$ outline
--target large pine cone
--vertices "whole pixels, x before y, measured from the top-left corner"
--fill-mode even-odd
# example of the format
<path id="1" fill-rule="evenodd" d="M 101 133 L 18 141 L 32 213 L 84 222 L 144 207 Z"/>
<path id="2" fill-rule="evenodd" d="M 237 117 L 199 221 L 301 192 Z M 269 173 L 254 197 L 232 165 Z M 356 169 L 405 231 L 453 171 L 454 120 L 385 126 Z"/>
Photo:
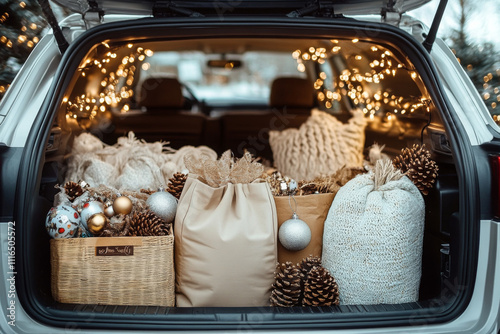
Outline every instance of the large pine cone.
<path id="1" fill-rule="evenodd" d="M 168 192 L 178 199 L 180 198 L 183 189 L 187 178 L 187 175 L 186 175 L 182 173 L 175 173 L 172 178 L 169 179 L 169 182 L 167 190 Z"/>
<path id="2" fill-rule="evenodd" d="M 434 185 L 437 175 L 438 167 L 435 161 L 431 160 L 431 155 L 429 151 L 425 149 L 425 145 L 419 146 L 421 145 L 414 144 L 412 148 L 406 148 L 402 150 L 402 154 L 396 157 L 393 161 L 393 165 L 407 175 L 410 179 L 424 195 L 427 195 L 429 191 Z"/>
<path id="3" fill-rule="evenodd" d="M 302 306 L 324 306 L 339 305 L 339 300 L 338 285 L 333 277 L 326 269 L 320 266 L 314 266 L 309 273 L 308 277 L 304 284 L 304 296 L 302 302 Z"/>
<path id="4" fill-rule="evenodd" d="M 319 257 L 314 256 L 310 255 L 302 260 L 298 265 L 299 271 L 300 269 L 301 283 L 301 294 L 299 300 L 299 305 L 301 305 L 304 297 L 304 285 L 308 278 L 309 274 L 313 268 L 317 267 L 321 267 L 321 258 Z"/>
<path id="5" fill-rule="evenodd" d="M 147 210 L 134 214 L 130 222 L 128 233 L 129 236 L 162 236 L 169 235 L 170 231 L 170 226 L 162 219 L 157 216 L 152 212 Z"/>
<path id="6" fill-rule="evenodd" d="M 303 280 L 307 280 L 310 271 L 315 267 L 317 267 L 321 266 L 321 258 L 310 255 L 302 260 L 300 264 L 299 263 L 299 268 L 301 272 L 301 276 Z"/>
<path id="7" fill-rule="evenodd" d="M 301 281 L 300 270 L 290 262 L 286 262 L 286 263 L 279 265 L 275 274 L 275 281 L 272 286 L 273 288 L 270 299 L 271 303 L 271 306 L 288 307 L 297 306 L 298 304 L 301 293 Z"/>
<path id="8" fill-rule="evenodd" d="M 79 183 L 69 181 L 67 182 L 66 182 L 64 186 L 65 192 L 69 200 L 72 202 L 78 197 L 82 195 L 84 191 L 82 187 Z"/>

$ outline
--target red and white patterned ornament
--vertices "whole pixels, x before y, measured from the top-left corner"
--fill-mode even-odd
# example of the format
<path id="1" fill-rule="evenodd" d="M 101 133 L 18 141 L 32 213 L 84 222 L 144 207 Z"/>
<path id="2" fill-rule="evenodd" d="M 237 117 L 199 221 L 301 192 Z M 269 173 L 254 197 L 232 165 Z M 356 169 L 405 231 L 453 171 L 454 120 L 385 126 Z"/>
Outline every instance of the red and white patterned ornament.
<path id="1" fill-rule="evenodd" d="M 47 231 L 52 238 L 71 238 L 75 236 L 77 230 L 80 223 L 80 216 L 77 211 L 70 206 L 62 204 L 57 206 L 50 209 L 47 215 L 45 225 Z"/>

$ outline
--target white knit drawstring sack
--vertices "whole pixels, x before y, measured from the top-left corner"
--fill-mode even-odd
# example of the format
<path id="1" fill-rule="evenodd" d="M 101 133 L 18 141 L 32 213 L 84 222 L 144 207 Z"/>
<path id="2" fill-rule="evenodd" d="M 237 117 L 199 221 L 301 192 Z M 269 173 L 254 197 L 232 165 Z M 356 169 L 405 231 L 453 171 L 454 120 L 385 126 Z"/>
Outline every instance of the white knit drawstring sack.
<path id="1" fill-rule="evenodd" d="M 342 167 L 361 167 L 363 162 L 363 151 L 365 139 L 364 131 L 366 126 L 366 119 L 360 110 L 353 111 L 353 115 L 347 123 L 343 123 L 328 113 L 313 109 L 311 116 L 298 129 L 292 128 L 281 131 L 269 131 L 270 143 L 273 153 L 273 157 L 276 167 L 282 174 L 298 180 L 311 180 L 317 177 L 332 174 Z"/>
<path id="2" fill-rule="evenodd" d="M 334 199 L 325 222 L 324 228 L 322 261 L 324 267 L 330 271 L 337 281 L 339 288 L 340 304 L 395 304 L 417 301 L 421 274 L 421 264 L 425 210 L 424 201 L 418 189 L 410 180 L 393 167 L 391 160 L 378 160 L 374 171 L 357 176 L 341 188 Z"/>

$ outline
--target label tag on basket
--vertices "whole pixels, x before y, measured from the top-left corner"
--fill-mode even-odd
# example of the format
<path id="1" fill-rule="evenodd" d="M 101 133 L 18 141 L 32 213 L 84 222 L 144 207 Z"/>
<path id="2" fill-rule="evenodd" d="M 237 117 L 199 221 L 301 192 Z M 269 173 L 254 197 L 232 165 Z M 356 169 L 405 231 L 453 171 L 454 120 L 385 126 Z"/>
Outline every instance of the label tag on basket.
<path id="1" fill-rule="evenodd" d="M 97 246 L 95 249 L 95 255 L 98 256 L 132 256 L 134 253 L 134 246 Z"/>

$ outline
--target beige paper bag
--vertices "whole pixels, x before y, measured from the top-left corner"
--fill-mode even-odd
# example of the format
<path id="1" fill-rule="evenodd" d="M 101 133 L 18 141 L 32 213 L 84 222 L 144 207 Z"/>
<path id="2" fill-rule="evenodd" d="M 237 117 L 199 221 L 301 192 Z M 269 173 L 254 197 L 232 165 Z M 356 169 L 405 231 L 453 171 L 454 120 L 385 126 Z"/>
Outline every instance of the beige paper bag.
<path id="1" fill-rule="evenodd" d="M 176 302 L 178 307 L 192 307 L 215 306 L 229 307 L 246 306 L 268 306 L 277 260 L 277 221 L 275 204 L 269 186 L 264 182 L 256 182 L 248 184 L 230 184 L 214 189 L 199 180 L 191 173 L 187 180 L 179 202 L 175 222 L 175 232 Z"/>
<path id="2" fill-rule="evenodd" d="M 310 255 L 321 257 L 322 253 L 323 235 L 323 227 L 331 205 L 335 195 L 331 193 L 317 194 L 299 196 L 295 196 L 297 207 L 296 212 L 301 220 L 307 223 L 311 230 L 311 240 L 309 244 L 305 249 L 298 251 L 292 251 L 286 250 L 278 240 L 278 259 L 280 263 L 289 261 L 295 264 L 299 263 L 302 259 Z M 292 218 L 293 211 L 290 205 L 288 196 L 275 196 L 274 199 L 276 204 L 278 219 L 278 228 L 287 220 Z M 291 205 L 295 208 L 293 200 Z"/>

